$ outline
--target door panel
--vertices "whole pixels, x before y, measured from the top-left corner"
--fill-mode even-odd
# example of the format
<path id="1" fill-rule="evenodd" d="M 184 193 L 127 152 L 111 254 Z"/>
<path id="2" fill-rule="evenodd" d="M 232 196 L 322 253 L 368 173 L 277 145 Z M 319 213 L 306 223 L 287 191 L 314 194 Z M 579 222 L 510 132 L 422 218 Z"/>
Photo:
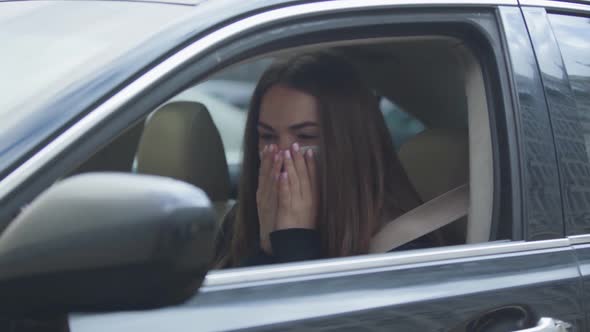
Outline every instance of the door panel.
<path id="1" fill-rule="evenodd" d="M 545 101 L 543 87 L 533 51 L 521 11 L 516 7 L 502 7 L 500 11 L 508 48 L 517 103 L 518 103 L 517 122 L 521 152 L 520 161 L 523 183 L 523 207 L 524 213 L 523 238 L 527 240 L 537 240 L 563 237 L 562 202 L 560 191 L 559 176 L 553 138 L 551 134 L 551 125 L 547 106 Z"/>
<path id="2" fill-rule="evenodd" d="M 340 330 L 467 331 L 467 326 L 491 310 L 517 306 L 524 308 L 532 315 L 550 317 L 572 323 L 575 331 L 582 331 L 584 320 L 578 294 L 580 290 L 579 274 L 573 251 L 566 239 L 540 242 L 475 245 L 437 249 L 294 264 L 286 264 L 260 268 L 238 269 L 211 273 L 198 295 L 182 306 L 143 312 L 72 316 L 70 322 L 72 331 L 194 331 L 232 330 L 248 328 L 259 331 L 309 330 L 313 331 Z"/>
<path id="3" fill-rule="evenodd" d="M 590 235 L 583 235 L 581 236 L 576 236 L 570 237 L 572 243 L 575 250 L 579 265 L 583 283 L 582 286 L 583 292 L 581 293 L 584 301 L 583 303 L 586 315 L 586 324 L 590 324 L 590 254 Z"/>
<path id="4" fill-rule="evenodd" d="M 588 117 L 590 110 L 585 110 L 577 106 L 575 97 L 569 82 L 579 76 L 571 78 L 562 59 L 562 53 L 565 49 L 561 50 L 551 27 L 551 23 L 544 8 L 523 7 L 523 12 L 536 54 L 541 73 L 552 123 L 559 166 L 564 207 L 564 213 L 565 231 L 567 235 L 576 235 L 590 232 L 590 224 L 587 219 L 590 212 L 590 163 L 588 158 L 586 141 L 584 135 L 590 123 Z M 574 37 L 576 30 L 572 28 L 567 31 L 571 34 L 561 38 Z M 575 52 L 584 56 L 584 50 L 581 48 Z M 588 58 L 590 53 L 587 48 Z"/>
<path id="5" fill-rule="evenodd" d="M 541 73 L 554 131 L 556 149 L 558 156 L 562 193 L 564 205 L 564 227 L 567 235 L 577 235 L 570 237 L 578 258 L 583 284 L 582 298 L 587 318 L 590 317 L 590 254 L 590 235 L 579 235 L 590 233 L 590 225 L 588 221 L 590 213 L 590 165 L 588 154 L 590 144 L 588 140 L 590 108 L 588 102 L 590 98 L 586 92 L 590 91 L 590 72 L 587 68 L 590 55 L 590 48 L 587 37 L 590 26 L 590 18 L 578 15 L 574 16 L 563 12 L 549 15 L 544 8 L 524 7 L 522 9 L 536 54 Z M 590 6 L 586 6 L 586 16 L 590 16 Z M 585 6 L 578 5 L 580 9 Z"/>

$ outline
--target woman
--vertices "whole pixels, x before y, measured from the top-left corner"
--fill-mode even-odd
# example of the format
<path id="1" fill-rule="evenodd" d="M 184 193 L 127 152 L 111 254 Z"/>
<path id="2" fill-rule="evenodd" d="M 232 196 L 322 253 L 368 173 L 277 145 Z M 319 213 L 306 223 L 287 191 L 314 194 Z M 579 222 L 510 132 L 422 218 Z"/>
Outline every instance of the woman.
<path id="1" fill-rule="evenodd" d="M 396 156 L 376 98 L 349 64 L 338 56 L 327 54 L 302 54 L 273 65 L 262 76 L 254 92 L 246 125 L 243 167 L 237 205 L 226 217 L 220 234 L 215 264 L 218 268 L 244 266 L 363 254 L 368 252 L 370 240 L 383 224 L 418 206 L 420 202 Z M 433 246 L 433 242 L 428 238 L 422 238 L 401 248 Z"/>

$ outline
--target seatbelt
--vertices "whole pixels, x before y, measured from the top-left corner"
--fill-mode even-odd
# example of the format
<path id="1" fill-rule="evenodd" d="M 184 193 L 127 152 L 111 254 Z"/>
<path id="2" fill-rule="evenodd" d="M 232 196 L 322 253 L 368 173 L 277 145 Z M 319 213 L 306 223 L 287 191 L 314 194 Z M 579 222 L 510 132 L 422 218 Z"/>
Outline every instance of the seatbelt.
<path id="1" fill-rule="evenodd" d="M 372 238 L 369 253 L 384 253 L 414 240 L 463 217 L 468 214 L 469 204 L 469 184 L 464 184 L 429 201 L 408 212 L 388 223 Z"/>

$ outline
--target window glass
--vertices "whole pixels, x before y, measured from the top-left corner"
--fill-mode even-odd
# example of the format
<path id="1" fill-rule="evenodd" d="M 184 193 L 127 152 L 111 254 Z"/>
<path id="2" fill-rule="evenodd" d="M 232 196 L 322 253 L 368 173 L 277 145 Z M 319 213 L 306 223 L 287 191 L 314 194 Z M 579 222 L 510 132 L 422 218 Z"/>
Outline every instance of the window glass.
<path id="1" fill-rule="evenodd" d="M 406 140 L 423 131 L 425 128 L 424 124 L 419 120 L 402 109 L 394 102 L 386 98 L 382 98 L 380 102 L 380 108 L 384 116 L 385 122 L 392 137 L 393 143 L 398 151 L 400 147 Z"/>
<path id="2" fill-rule="evenodd" d="M 237 257 L 236 264 L 219 255 L 231 247 L 229 241 L 242 241 L 253 246 L 263 245 L 246 239 L 227 237 L 235 220 L 255 220 L 261 216 L 236 215 L 270 205 L 281 194 L 270 192 L 266 197 L 259 198 L 261 190 L 275 190 L 276 186 L 260 186 L 261 179 L 270 178 L 271 171 L 282 172 L 281 179 L 285 180 L 286 165 L 271 169 L 259 165 L 260 155 L 268 164 L 270 153 L 278 152 L 267 147 L 272 143 L 283 149 L 296 142 L 302 145 L 284 156 L 292 156 L 304 148 L 313 152 L 303 162 L 314 164 L 313 153 L 319 153 L 320 161 L 332 164 L 321 169 L 322 189 L 326 196 L 339 198 L 326 203 L 321 220 L 333 218 L 339 222 L 328 224 L 339 228 L 340 221 L 351 215 L 359 220 L 365 216 L 356 217 L 345 209 L 367 209 L 357 195 L 366 182 L 385 181 L 381 197 L 370 198 L 382 202 L 376 223 L 385 223 L 398 218 L 428 201 L 450 191 L 454 193 L 451 197 L 462 197 L 470 194 L 465 190 L 469 172 L 469 140 L 467 124 L 467 107 L 457 110 L 456 104 L 466 105 L 465 100 L 451 100 L 447 94 L 465 97 L 466 74 L 482 72 L 469 70 L 459 63 L 452 63 L 439 72 L 412 70 L 416 74 L 409 87 L 404 84 L 405 75 L 389 75 L 402 67 L 422 68 L 429 60 L 412 56 L 414 51 L 403 52 L 403 59 L 387 53 L 381 56 L 391 61 L 382 63 L 377 70 L 367 64 L 372 58 L 359 51 L 357 56 L 346 56 L 346 50 L 342 54 L 327 52 L 291 55 L 297 60 L 286 62 L 269 74 L 270 79 L 284 73 L 277 89 L 265 88 L 265 103 L 259 106 L 258 118 L 249 119 L 257 126 L 245 137 L 259 137 L 244 141 L 247 117 L 256 115 L 249 112 L 252 95 L 259 80 L 274 59 L 268 58 L 245 62 L 228 68 L 185 90 L 171 99 L 148 119 L 144 131 L 152 133 L 159 128 L 183 128 L 176 130 L 160 130 L 153 140 L 141 139 L 139 151 L 155 151 L 158 158 L 139 158 L 146 155 L 138 152 L 136 166 L 137 172 L 175 177 L 201 188 L 210 198 L 223 230 L 218 241 L 217 267 L 242 266 L 241 260 L 250 257 Z M 466 243 L 467 208 L 462 210 L 465 217 L 442 230 L 415 238 L 396 246 L 396 251 Z M 441 44 L 419 40 L 440 52 L 455 53 L 454 43 Z M 450 113 L 462 115 L 457 122 L 466 125 L 449 128 L 441 115 Z M 432 86 L 425 90 L 434 102 L 424 104 L 424 93 L 411 93 L 432 81 Z M 289 87 L 298 84 L 309 84 L 313 95 L 311 102 L 308 94 Z M 380 153 L 391 153 L 394 145 L 398 152 L 396 158 L 373 158 Z M 330 120 L 324 127 L 319 122 L 320 112 L 329 112 Z M 413 50 L 417 45 L 404 40 L 398 48 Z M 315 256 L 318 252 L 314 241 L 301 248 L 311 248 Z M 250 153 L 246 158 L 242 157 L 245 143 L 255 145 L 244 149 Z M 338 86 L 344 94 L 334 94 L 331 86 Z M 483 87 L 476 92 L 481 100 L 485 98 Z M 307 233 L 310 239 L 317 239 L 318 232 Z M 302 198 L 317 197 L 312 194 L 299 193 Z M 340 153 L 321 155 L 332 148 Z M 173 167 L 159 168 L 162 160 Z M 253 259 L 267 259 L 265 255 L 253 255 Z M 276 153 L 273 157 L 275 163 L 283 158 Z M 194 153 L 198 158 L 184 158 L 188 153 Z M 326 139 L 321 141 L 322 130 L 326 130 Z M 481 220 L 487 222 L 492 219 L 484 215 Z M 317 102 L 328 107 L 318 109 Z M 342 198 L 334 192 L 351 196 Z M 299 173 L 311 168 L 304 168 L 299 167 Z M 378 104 L 370 100 L 376 95 Z M 489 186 L 473 186 L 488 190 Z M 371 233 L 358 231 L 359 236 Z M 442 79 L 433 81 L 433 75 Z M 318 82 L 318 88 L 309 82 Z M 254 250 L 247 255 L 260 253 Z M 247 208 L 237 209 L 238 204 Z"/>
<path id="3" fill-rule="evenodd" d="M 549 18 L 561 52 L 573 91 L 580 117 L 580 121 L 584 132 L 584 137 L 586 145 L 586 150 L 590 155 L 590 18 L 554 14 L 550 14 Z"/>

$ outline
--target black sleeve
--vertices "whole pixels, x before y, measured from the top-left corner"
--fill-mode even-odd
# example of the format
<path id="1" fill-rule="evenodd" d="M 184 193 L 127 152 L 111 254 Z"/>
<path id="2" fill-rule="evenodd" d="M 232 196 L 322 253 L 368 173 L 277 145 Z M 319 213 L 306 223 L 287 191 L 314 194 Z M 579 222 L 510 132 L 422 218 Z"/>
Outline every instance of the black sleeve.
<path id="1" fill-rule="evenodd" d="M 224 268 L 228 266 L 218 266 L 218 264 L 225 255 L 227 255 L 230 249 L 231 241 L 233 230 L 233 226 L 236 215 L 237 207 L 236 203 L 224 216 L 221 223 L 220 227 L 217 232 L 215 242 L 215 247 L 214 256 L 210 266 L 211 270 L 212 269 Z"/>
<path id="2" fill-rule="evenodd" d="M 422 249 L 435 247 L 438 245 L 437 244 L 428 234 L 405 244 L 401 246 L 392 249 L 388 252 L 394 252 L 408 250 L 418 249 Z"/>
<path id="3" fill-rule="evenodd" d="M 297 228 L 288 229 L 275 231 L 270 234 L 270 238 L 274 256 L 277 263 L 281 263 L 311 260 L 321 258 L 321 250 L 319 234 L 316 230 Z"/>
<path id="4" fill-rule="evenodd" d="M 273 249 L 273 255 L 266 254 L 262 249 L 258 248 L 254 254 L 237 263 L 236 265 L 242 267 L 254 266 L 307 260 L 320 258 L 321 254 L 320 249 L 320 242 L 318 233 L 314 230 L 293 228 L 284 230 L 275 231 L 270 234 L 271 245 Z M 216 239 L 215 249 L 215 258 L 211 264 L 212 268 L 224 268 L 228 266 L 217 266 L 217 264 L 230 248 L 233 228 L 236 216 L 237 203 L 225 216 Z"/>
<path id="5" fill-rule="evenodd" d="M 272 264 L 276 263 L 276 260 L 274 256 L 269 255 L 262 250 L 263 249 L 258 249 L 257 253 L 256 254 L 246 258 L 241 262 L 240 266 L 243 267 L 247 267 Z"/>

